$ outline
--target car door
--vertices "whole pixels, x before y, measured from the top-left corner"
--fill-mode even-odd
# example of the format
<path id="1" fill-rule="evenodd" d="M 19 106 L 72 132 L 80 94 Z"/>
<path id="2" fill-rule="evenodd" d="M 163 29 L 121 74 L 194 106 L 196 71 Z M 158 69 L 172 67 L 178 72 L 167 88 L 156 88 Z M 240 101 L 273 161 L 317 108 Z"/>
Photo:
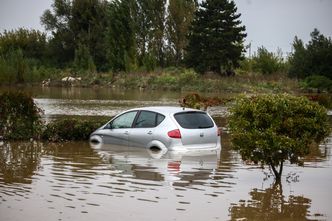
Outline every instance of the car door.
<path id="1" fill-rule="evenodd" d="M 103 137 L 103 142 L 108 144 L 124 146 L 128 146 L 128 137 L 132 128 L 133 123 L 138 111 L 131 111 L 123 114 L 117 117 L 110 122 L 103 130 L 99 132 Z"/>
<path id="2" fill-rule="evenodd" d="M 149 143 L 153 140 L 155 127 L 156 127 L 157 115 L 157 113 L 150 111 L 140 111 L 134 123 L 132 130 L 130 131 L 129 138 L 129 146 L 138 147 L 147 147 Z"/>

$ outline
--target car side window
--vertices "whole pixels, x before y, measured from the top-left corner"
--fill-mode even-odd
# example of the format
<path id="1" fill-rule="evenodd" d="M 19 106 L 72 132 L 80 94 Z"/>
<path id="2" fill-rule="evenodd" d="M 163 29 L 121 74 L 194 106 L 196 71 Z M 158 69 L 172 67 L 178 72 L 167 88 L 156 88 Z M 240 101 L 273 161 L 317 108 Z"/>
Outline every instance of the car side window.
<path id="1" fill-rule="evenodd" d="M 148 111 L 141 111 L 135 123 L 134 127 L 137 128 L 152 128 L 156 126 L 156 121 L 157 113 Z"/>
<path id="2" fill-rule="evenodd" d="M 161 115 L 162 114 L 157 114 L 156 125 L 157 127 L 165 118 L 165 116 Z"/>
<path id="3" fill-rule="evenodd" d="M 121 115 L 112 121 L 111 126 L 111 128 L 115 129 L 122 128 L 131 128 L 134 120 L 136 116 L 137 112 L 138 111 L 130 111 L 132 112 L 128 112 Z"/>

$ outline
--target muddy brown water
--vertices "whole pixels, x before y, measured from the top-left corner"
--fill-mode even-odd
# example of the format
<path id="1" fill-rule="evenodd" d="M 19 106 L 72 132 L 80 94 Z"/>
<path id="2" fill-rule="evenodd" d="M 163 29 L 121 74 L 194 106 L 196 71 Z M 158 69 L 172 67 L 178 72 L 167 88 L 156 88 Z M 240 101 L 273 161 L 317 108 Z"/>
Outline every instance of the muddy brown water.
<path id="1" fill-rule="evenodd" d="M 276 186 L 268 168 L 262 169 L 256 166 L 244 164 L 237 153 L 230 148 L 228 135 L 223 135 L 223 149 L 219 152 L 181 154 L 169 152 L 165 153 L 153 152 L 143 149 L 126 147 L 120 148 L 105 145 L 96 150 L 86 142 L 55 144 L 28 142 L 1 143 L 0 150 L 0 220 L 126 220 L 267 220 L 331 220 L 331 194 L 332 178 L 331 141 L 312 151 L 305 161 L 304 167 L 297 167 L 286 164 L 281 186 Z"/>
<path id="2" fill-rule="evenodd" d="M 125 147 L 121 148 L 106 145 L 96 148 L 85 141 L 56 144 L 32 142 L 0 142 L 0 220 L 120 220 L 249 220 L 332 220 L 332 208 L 330 202 L 332 198 L 332 161 L 331 156 L 332 136 L 324 144 L 312 149 L 310 155 L 306 157 L 303 167 L 286 164 L 282 179 L 282 185 L 275 185 L 273 177 L 268 168 L 245 164 L 237 153 L 231 149 L 228 134 L 223 134 L 221 152 L 207 152 L 182 154 L 174 152 L 155 152 L 144 149 Z M 45 118 L 57 118 L 66 115 L 95 116 L 111 115 L 129 107 L 152 105 L 176 105 L 180 93 L 168 93 L 126 92 L 105 90 L 79 89 L 30 88 L 25 90 L 30 91 L 38 105 L 45 110 Z M 221 106 L 212 111 L 218 115 L 224 114 Z M 224 119 L 220 118 L 219 124 L 225 124 Z"/>

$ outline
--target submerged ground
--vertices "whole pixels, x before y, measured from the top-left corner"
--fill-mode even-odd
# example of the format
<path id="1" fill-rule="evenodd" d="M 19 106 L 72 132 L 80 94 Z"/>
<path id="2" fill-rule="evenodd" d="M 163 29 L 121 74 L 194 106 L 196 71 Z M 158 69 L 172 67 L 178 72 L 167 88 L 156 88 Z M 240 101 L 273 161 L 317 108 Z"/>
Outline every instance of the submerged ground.
<path id="1" fill-rule="evenodd" d="M 246 165 L 240 158 L 238 154 L 231 149 L 228 134 L 223 134 L 221 152 L 190 154 L 151 152 L 145 149 L 129 148 L 116 148 L 111 146 L 93 147 L 86 141 L 57 144 L 32 142 L 0 142 L 0 220 L 100 220 L 104 219 L 121 220 L 255 220 L 332 220 L 332 215 L 330 208 L 332 178 L 331 138 L 317 149 L 313 149 L 311 153 L 306 159 L 303 168 L 286 164 L 282 179 L 282 185 L 274 185 L 270 171 L 253 165 Z M 179 92 L 166 92 L 122 91 L 110 89 L 56 88 L 44 88 L 36 87 L 25 89 L 30 92 L 39 106 L 44 109 L 44 119 L 49 120 L 71 116 L 80 117 L 112 116 L 120 111 L 133 107 L 155 105 L 177 105 L 179 97 L 183 95 Z M 218 124 L 223 127 L 226 123 L 222 117 L 225 111 L 224 107 L 215 107 L 209 111 L 218 118 Z M 218 96 L 229 96 L 224 94 Z"/>

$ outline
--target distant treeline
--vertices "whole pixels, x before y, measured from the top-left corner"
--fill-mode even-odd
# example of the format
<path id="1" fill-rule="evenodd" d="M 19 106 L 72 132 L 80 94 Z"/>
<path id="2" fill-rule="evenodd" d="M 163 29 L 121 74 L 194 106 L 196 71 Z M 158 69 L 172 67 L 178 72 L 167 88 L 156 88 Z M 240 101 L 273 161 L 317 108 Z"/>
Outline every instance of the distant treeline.
<path id="1" fill-rule="evenodd" d="M 246 34 L 234 1 L 230 0 L 207 0 L 198 2 L 197 0 L 117 0 L 110 1 L 102 0 L 54 0 L 52 8 L 45 11 L 41 17 L 41 22 L 46 29 L 45 33 L 36 30 L 18 29 L 0 33 L 0 82 L 15 83 L 39 81 L 48 78 L 61 70 L 68 70 L 72 73 L 83 75 L 104 72 L 150 72 L 156 69 L 174 66 L 179 67 L 192 68 L 199 73 L 213 72 L 219 74 L 234 75 L 234 69 L 239 73 L 246 73 L 251 72 L 264 74 L 279 73 L 288 73 L 290 77 L 303 78 L 319 75 L 327 79 L 332 79 L 332 41 L 315 30 L 311 34 L 311 41 L 305 45 L 302 40 L 295 37 L 293 45 L 293 53 L 286 59 L 279 53 L 268 52 L 263 46 L 259 48 L 256 54 L 249 58 L 244 58 L 245 47 L 244 42 Z"/>
<path id="2" fill-rule="evenodd" d="M 113 1 L 99 0 L 53 0 L 52 9 L 45 11 L 41 17 L 41 21 L 48 34 L 39 31 L 22 29 L 3 32 L 0 37 L 1 55 L 9 59 L 13 56 L 28 58 L 49 67 L 62 68 L 71 68 L 78 71 L 83 70 L 102 72 L 110 71 L 114 72 L 150 71 L 160 67 L 179 66 L 193 67 L 200 72 L 210 71 L 217 72 L 228 69 L 236 68 L 244 52 L 243 42 L 245 35 L 245 27 L 241 25 L 235 2 L 227 0 L 212 0 L 204 1 L 200 4 L 195 0 L 117 0 Z"/>

